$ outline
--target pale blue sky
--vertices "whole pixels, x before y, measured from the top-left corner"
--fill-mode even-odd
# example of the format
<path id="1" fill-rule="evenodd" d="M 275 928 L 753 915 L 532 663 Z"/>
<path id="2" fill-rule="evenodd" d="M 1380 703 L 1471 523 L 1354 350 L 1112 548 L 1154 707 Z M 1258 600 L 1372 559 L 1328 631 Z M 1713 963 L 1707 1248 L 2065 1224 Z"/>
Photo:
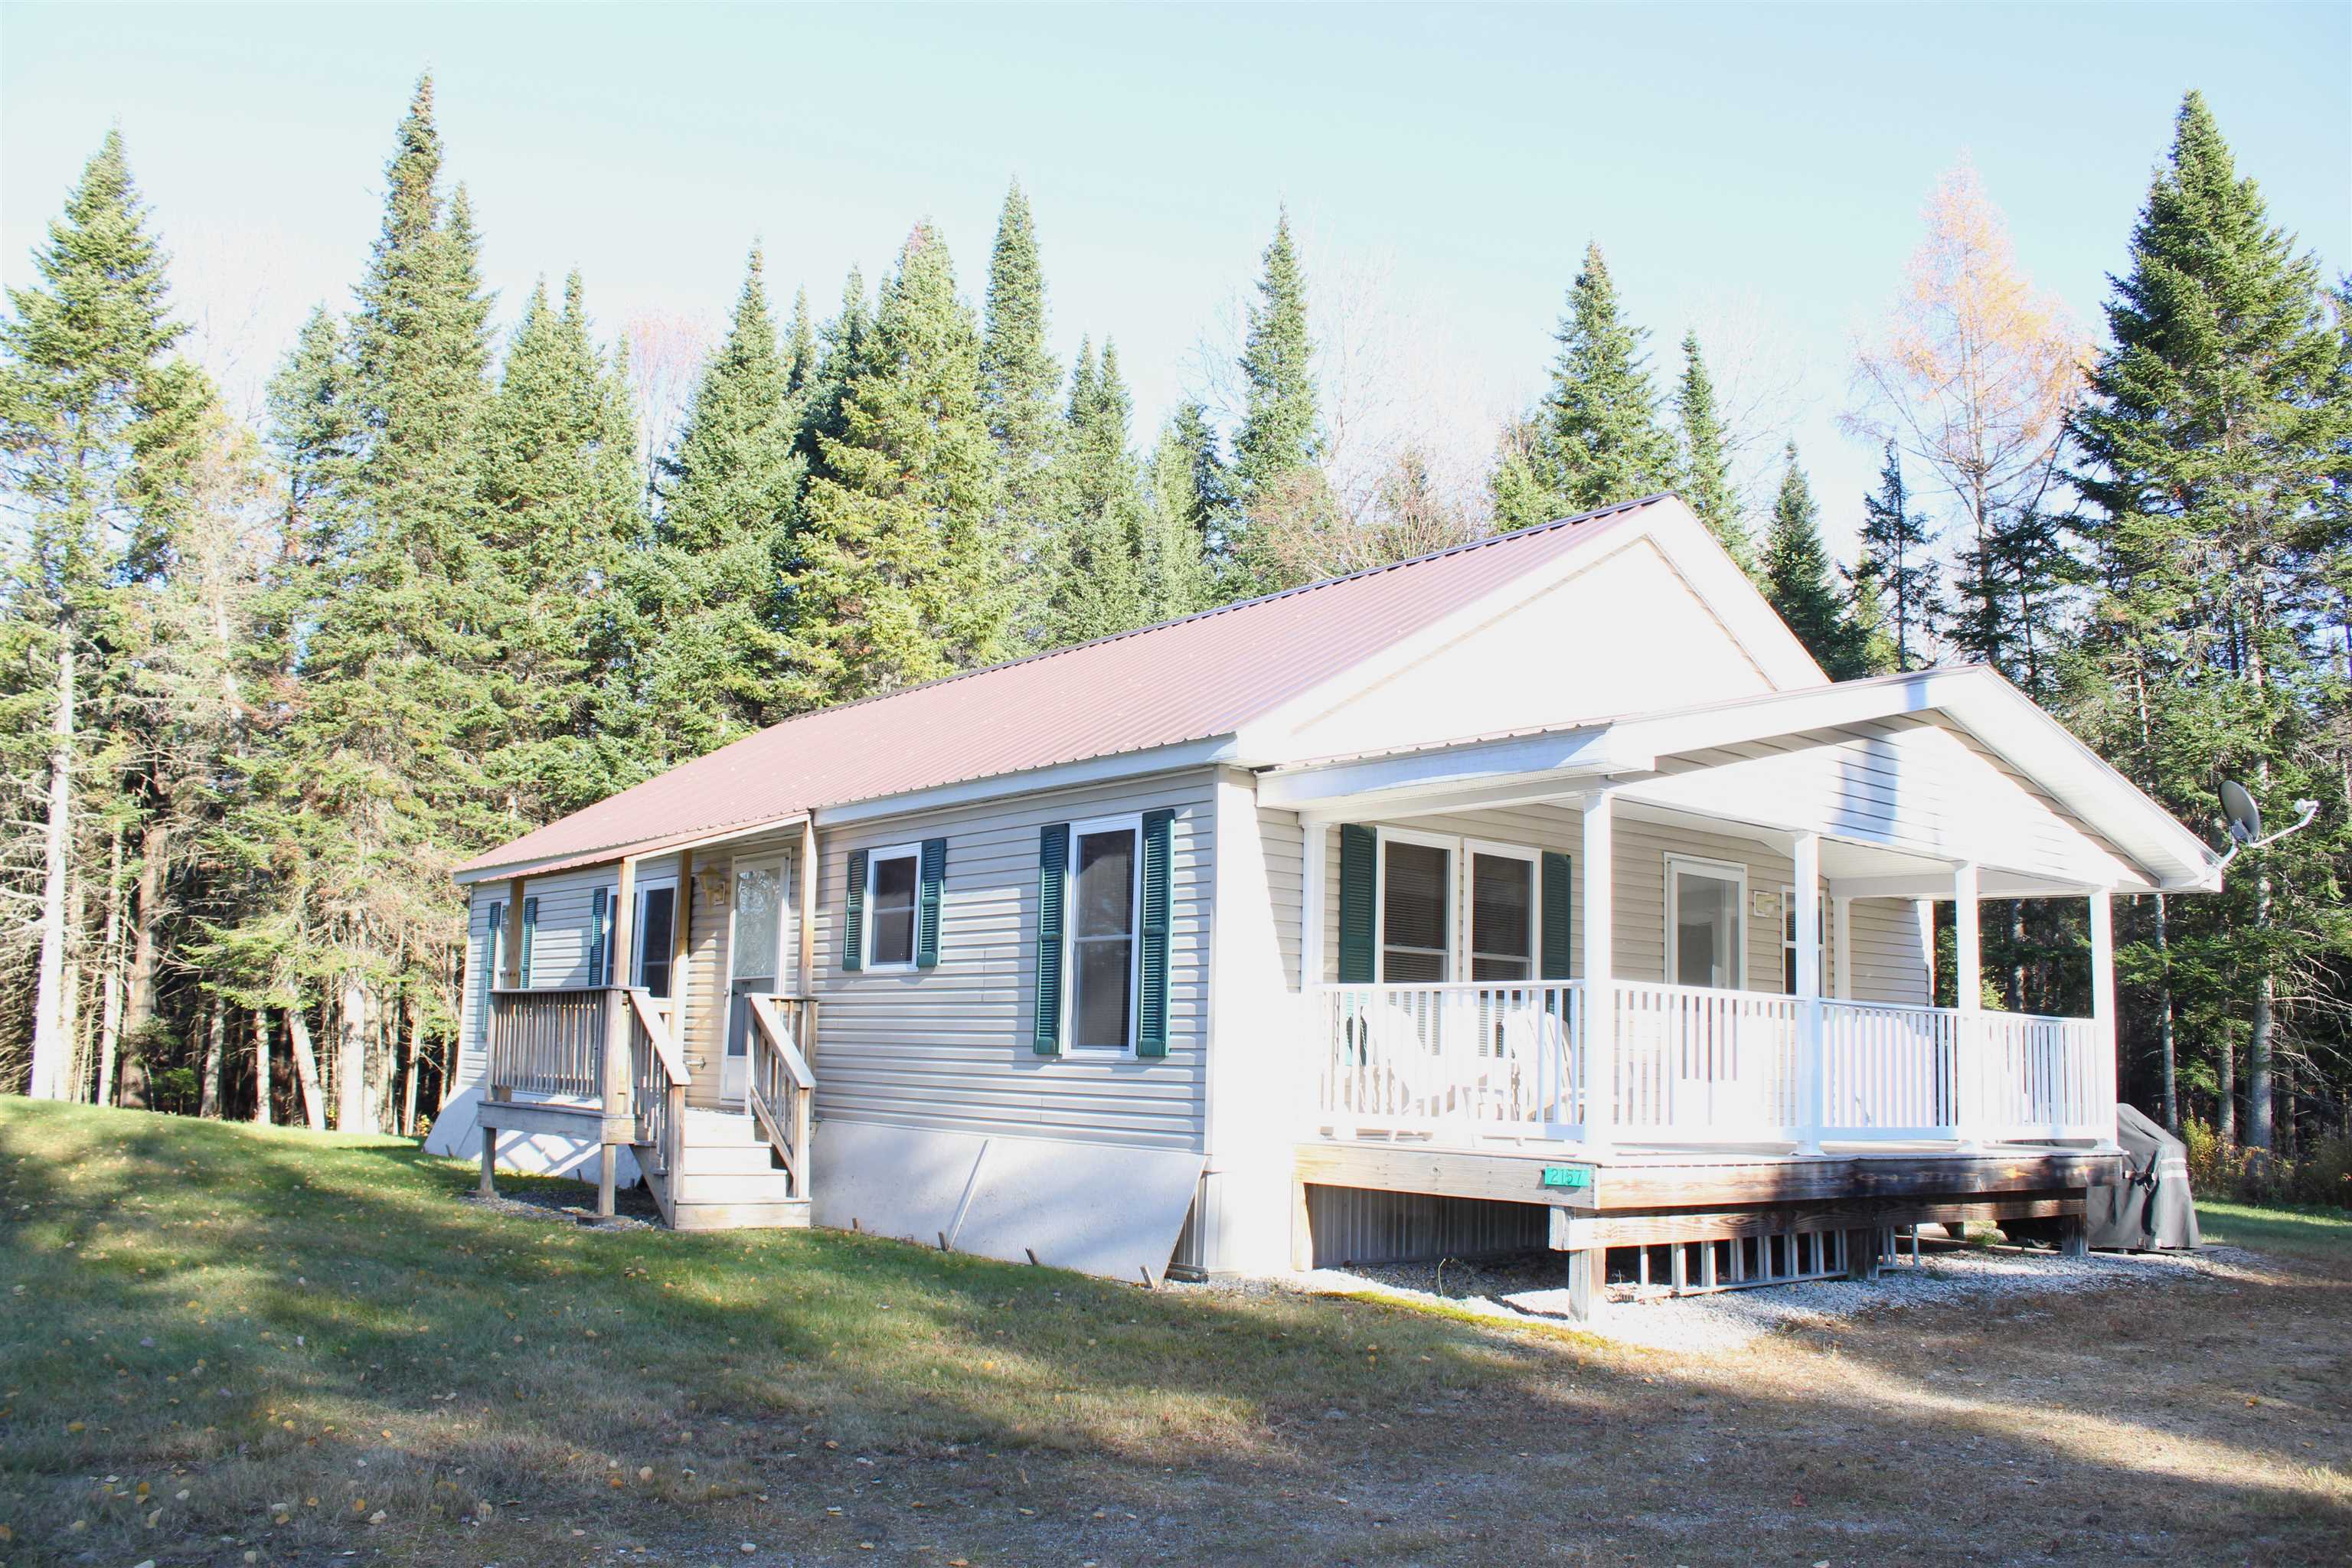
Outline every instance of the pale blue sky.
<path id="1" fill-rule="evenodd" d="M 1017 174 L 1038 213 L 1057 346 L 1112 332 L 1137 393 L 1139 438 L 1188 390 L 1286 199 L 1314 276 L 1339 288 L 1405 400 L 1363 418 L 1417 426 L 1474 462 L 1493 416 L 1538 390 L 1563 295 L 1587 238 L 1598 238 L 1667 380 L 1684 327 L 1695 324 L 1801 446 L 1842 552 L 1876 455 L 1837 432 L 1853 338 L 1894 296 L 1930 185 L 1965 153 L 2012 224 L 2022 265 L 2091 328 L 2182 90 L 2201 87 L 2275 215 L 2335 269 L 2352 266 L 2352 5 L 2241 5 L 1058 8 L 32 5 L 0 7 L 0 277 L 24 283 L 26 252 L 108 122 L 117 121 L 178 266 L 181 303 L 225 380 L 249 390 L 314 300 L 344 303 L 377 223 L 382 164 L 416 71 L 434 69 L 452 174 L 471 185 L 507 321 L 536 275 L 583 269 L 592 310 L 607 331 L 650 311 L 719 320 L 756 233 L 782 296 L 800 282 L 828 310 L 851 262 L 876 277 L 916 218 L 939 223 L 976 299 L 1004 184 Z"/>

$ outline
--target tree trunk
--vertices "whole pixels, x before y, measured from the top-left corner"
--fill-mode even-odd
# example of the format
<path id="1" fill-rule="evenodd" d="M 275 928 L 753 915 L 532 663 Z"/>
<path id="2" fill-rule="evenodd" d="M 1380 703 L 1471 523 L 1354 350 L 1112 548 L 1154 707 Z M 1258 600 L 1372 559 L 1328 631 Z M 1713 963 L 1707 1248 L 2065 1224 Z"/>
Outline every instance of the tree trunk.
<path id="1" fill-rule="evenodd" d="M 2166 1128 L 2177 1134 L 2180 1126 L 2178 1089 L 2176 1021 L 2173 995 L 2169 982 L 2169 957 L 2167 895 L 2159 892 L 2155 895 L 2155 934 L 2159 961 L 2159 977 L 2158 984 L 2158 1021 L 2161 1069 L 2162 1109 Z"/>
<path id="2" fill-rule="evenodd" d="M 2238 1122 L 2236 1107 L 2235 1053 L 2234 1042 L 2228 1030 L 2219 1030 L 2219 1052 L 2216 1079 L 2217 1087 L 2216 1128 L 2219 1136 L 2224 1143 L 2235 1143 L 2238 1138 Z"/>
<path id="3" fill-rule="evenodd" d="M 2248 1148 L 2268 1150 L 2273 1146 L 2273 1067 L 2276 981 L 2265 959 L 2265 966 L 2256 981 L 2248 1051 L 2246 1123 L 2243 1140 Z M 2257 933 L 2266 925 L 2272 899 L 2272 882 L 2266 872 L 2257 878 L 2254 924 Z"/>
<path id="4" fill-rule="evenodd" d="M 200 1115 L 206 1119 L 219 1119 L 221 1115 L 224 1058 L 226 1055 L 226 1007 L 225 1000 L 215 999 L 209 1010 L 200 1089 Z"/>
<path id="5" fill-rule="evenodd" d="M 355 974 L 345 981 L 338 1022 L 339 1050 L 336 1067 L 339 1099 L 336 1126 L 338 1132 L 376 1131 L 371 1123 L 367 1025 L 370 998 Z"/>
<path id="6" fill-rule="evenodd" d="M 256 1007 L 253 1016 L 254 1051 L 254 1072 L 256 1086 L 256 1123 L 266 1126 L 273 1122 L 271 1055 L 271 1035 L 267 1006 Z"/>
<path id="7" fill-rule="evenodd" d="M 100 1105 L 115 1104 L 115 1082 L 118 1053 L 121 1036 L 123 1006 L 122 907 L 122 839 L 119 826 L 110 834 L 110 869 L 106 900 L 106 915 L 101 960 L 101 1012 L 99 1073 L 96 1088 L 96 1102 Z"/>
<path id="8" fill-rule="evenodd" d="M 131 926 L 131 955 L 126 987 L 124 1037 L 128 1047 L 121 1064 L 121 1100 L 124 1106 L 148 1108 L 150 1075 L 143 1055 L 147 1036 L 157 1020 L 156 992 L 164 865 L 169 848 L 169 829 L 160 821 L 150 823 L 143 831 Z"/>
<path id="9" fill-rule="evenodd" d="M 416 1131 L 416 1110 L 424 1048 L 422 1008 L 412 994 L 405 1002 L 408 1043 L 406 1068 L 403 1087 L 401 1110 L 398 1125 L 402 1136 L 414 1137 Z"/>
<path id="10" fill-rule="evenodd" d="M 70 1052 L 67 1024 L 68 868 L 72 841 L 72 771 L 76 718 L 75 633 L 69 616 L 60 628 L 57 692 L 53 710 L 47 810 L 44 830 L 44 873 L 40 916 L 41 932 L 37 984 L 29 1094 L 35 1098 L 59 1098 Z"/>
<path id="11" fill-rule="evenodd" d="M 68 877 L 66 966 L 60 1002 L 62 1033 L 67 1045 L 68 1060 L 62 1065 L 55 1097 L 76 1101 L 87 1101 L 89 1059 L 82 1009 L 83 978 L 77 951 L 84 945 L 88 883 L 68 860 Z"/>
<path id="12" fill-rule="evenodd" d="M 306 1123 L 312 1131 L 323 1131 L 328 1127 L 317 1059 L 306 1016 L 298 997 L 296 1004 L 287 1008 L 288 1031 Z"/>

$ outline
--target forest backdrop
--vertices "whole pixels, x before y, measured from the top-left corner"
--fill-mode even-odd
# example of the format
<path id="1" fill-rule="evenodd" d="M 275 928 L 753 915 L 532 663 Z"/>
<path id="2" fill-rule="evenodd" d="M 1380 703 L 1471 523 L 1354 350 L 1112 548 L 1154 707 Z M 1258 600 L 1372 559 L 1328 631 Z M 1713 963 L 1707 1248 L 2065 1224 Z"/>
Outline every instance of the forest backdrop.
<path id="1" fill-rule="evenodd" d="M 1691 331 L 1664 355 L 1624 310 L 1597 242 L 1572 270 L 1542 396 L 1498 429 L 1485 473 L 1465 479 L 1412 438 L 1366 437 L 1363 398 L 1411 399 L 1276 214 L 1234 345 L 1157 430 L 1139 431 L 1114 338 L 1087 336 L 1066 366 L 1049 351 L 1045 247 L 1024 192 L 1011 188 L 976 289 L 922 221 L 873 284 L 856 271 L 820 306 L 752 247 L 723 338 L 599 327 L 580 276 L 535 288 L 503 331 L 478 268 L 482 216 L 446 166 L 427 79 L 394 132 L 379 230 L 343 311 L 320 304 L 272 375 L 260 418 L 237 418 L 185 351 L 158 217 L 141 203 L 120 133 L 100 140 L 0 321 L 0 443 L 8 512 L 0 568 L 0 742 L 10 809 L 0 849 L 0 1080 L 35 1093 L 184 1111 L 415 1131 L 452 1058 L 465 910 L 448 868 L 481 849 L 790 715 L 1665 489 L 1681 492 L 1835 678 L 1977 660 L 1993 665 L 2212 842 L 2216 781 L 2242 778 L 2269 810 L 2317 798 L 2312 829 L 2238 860 L 2221 896 L 2127 900 L 2119 910 L 2124 1091 L 2169 1121 L 2201 1117 L 2221 1142 L 2293 1155 L 2352 1119 L 2352 940 L 2340 888 L 2352 849 L 2352 287 L 2274 226 L 2200 99 L 2183 102 L 2137 217 L 2122 213 L 2103 330 L 2086 332 L 2021 273 L 2001 219 L 1965 163 L 1936 184 L 1895 308 L 1854 349 L 1846 426 L 1885 453 L 1862 517 L 1853 561 L 1833 559 L 1803 464 L 1769 396 L 1727 396 Z M 1984 906 L 1990 1005 L 2082 1012 L 2088 992 L 2081 912 L 2065 900 Z"/>

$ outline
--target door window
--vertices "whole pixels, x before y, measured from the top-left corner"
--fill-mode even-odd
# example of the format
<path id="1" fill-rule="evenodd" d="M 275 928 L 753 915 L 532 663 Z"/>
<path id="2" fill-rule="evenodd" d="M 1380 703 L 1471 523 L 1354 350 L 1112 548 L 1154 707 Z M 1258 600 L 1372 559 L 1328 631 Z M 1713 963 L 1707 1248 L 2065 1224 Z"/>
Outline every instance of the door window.
<path id="1" fill-rule="evenodd" d="M 1738 868 L 1669 858 L 1667 864 L 1671 978 L 1675 984 L 1731 989 L 1741 986 L 1745 876 Z"/>

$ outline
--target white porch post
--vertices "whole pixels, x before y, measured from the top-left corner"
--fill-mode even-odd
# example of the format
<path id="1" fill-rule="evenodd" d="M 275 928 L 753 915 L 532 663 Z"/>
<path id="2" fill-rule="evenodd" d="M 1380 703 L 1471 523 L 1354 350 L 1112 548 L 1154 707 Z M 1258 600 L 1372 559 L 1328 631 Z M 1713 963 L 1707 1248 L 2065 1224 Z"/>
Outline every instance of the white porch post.
<path id="1" fill-rule="evenodd" d="M 618 1145 L 610 1140 L 610 1122 L 628 1110 L 631 1080 L 629 1003 L 625 989 L 634 982 L 635 928 L 637 861 L 625 856 L 618 862 L 612 922 L 613 949 L 605 977 L 610 989 L 606 994 L 606 1025 L 600 1063 L 602 1070 L 602 1113 L 607 1127 L 599 1149 L 598 1216 L 610 1218 L 614 1213 Z"/>
<path id="2" fill-rule="evenodd" d="M 1955 1120 L 1959 1144 L 1966 1150 L 1983 1146 L 1977 1125 L 1981 1117 L 1982 1035 L 1977 1016 L 1981 1011 L 1980 936 L 1978 907 L 1979 867 L 1971 860 L 1954 867 L 1956 984 L 1956 1024 Z"/>
<path id="3" fill-rule="evenodd" d="M 1820 837 L 1817 832 L 1806 831 L 1794 835 L 1792 852 L 1795 908 L 1795 994 L 1800 1003 L 1797 1089 L 1797 1152 L 1821 1153 L 1821 1130 L 1823 1123 L 1824 1063 L 1824 1015 L 1820 994 L 1821 967 Z"/>
<path id="4" fill-rule="evenodd" d="M 1854 1000 L 1854 974 L 1852 935 L 1852 897 L 1833 894 L 1831 913 L 1832 967 L 1832 974 L 1831 995 L 1839 1000 Z"/>
<path id="5" fill-rule="evenodd" d="M 2103 1130 L 2101 1148 L 2116 1145 L 2116 1110 L 2118 1074 L 2111 895 L 2107 889 L 2095 889 L 2087 896 L 2092 989 L 2094 1113 Z"/>
<path id="6" fill-rule="evenodd" d="M 1616 995 L 1613 982 L 1613 795 L 1600 788 L 1583 795 L 1581 823 L 1581 973 L 1583 991 L 1581 1053 L 1584 1142 L 1594 1152 L 1605 1151 L 1613 1137 L 1617 1107 L 1617 1054 Z"/>
<path id="7" fill-rule="evenodd" d="M 1318 1075 L 1332 1051 L 1331 1026 L 1327 1021 L 1331 1002 L 1319 991 L 1325 970 L 1325 902 L 1330 824 L 1318 817 L 1302 814 L 1302 881 L 1300 903 L 1299 1043 L 1293 1110 L 1297 1119 L 1311 1122 L 1321 1114 L 1316 1100 Z M 1334 1129 L 1342 1136 L 1349 1136 L 1351 1129 Z"/>

